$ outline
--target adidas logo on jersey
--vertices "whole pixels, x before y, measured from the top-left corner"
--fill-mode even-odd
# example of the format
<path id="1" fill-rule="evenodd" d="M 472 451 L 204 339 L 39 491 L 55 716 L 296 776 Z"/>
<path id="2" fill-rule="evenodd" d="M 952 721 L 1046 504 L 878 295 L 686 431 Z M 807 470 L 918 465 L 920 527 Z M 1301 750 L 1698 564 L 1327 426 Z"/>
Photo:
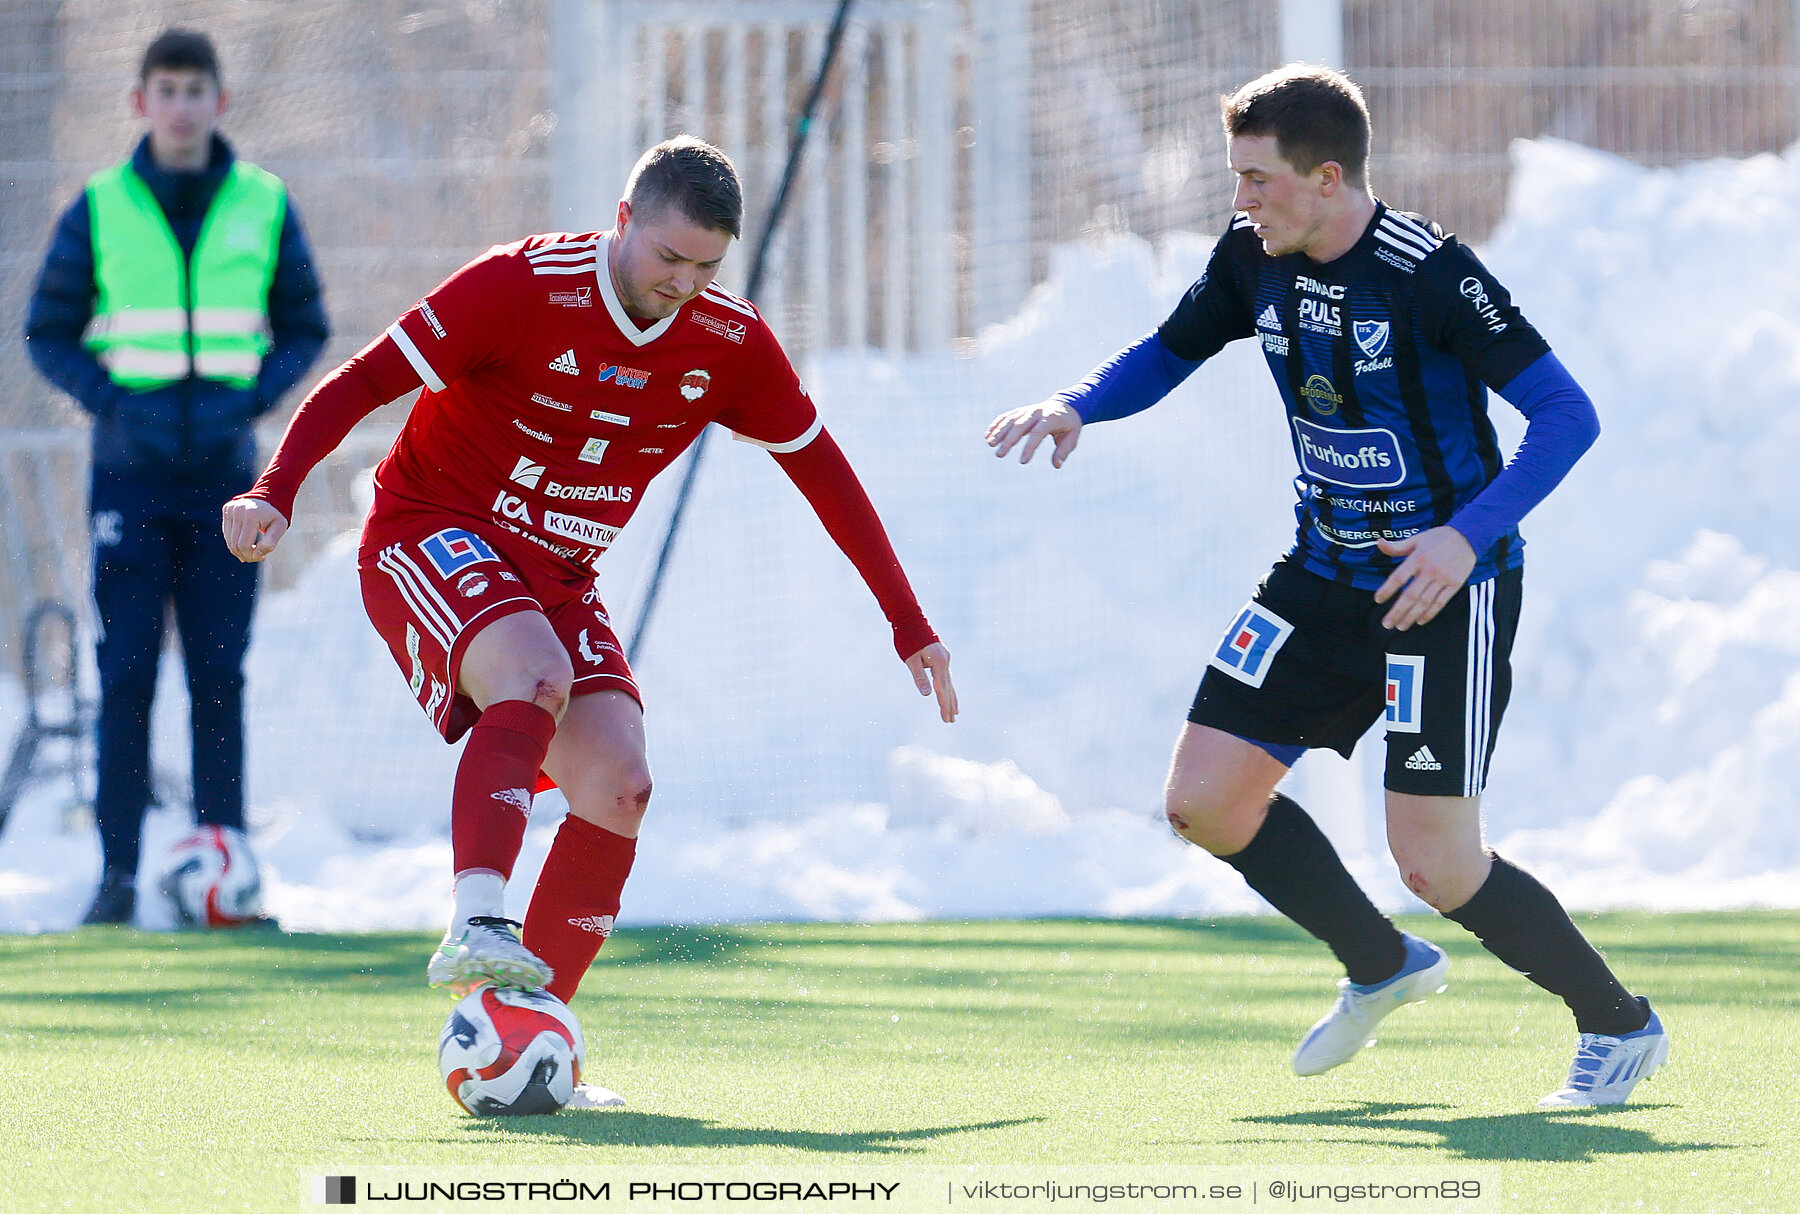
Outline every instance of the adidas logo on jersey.
<path id="1" fill-rule="evenodd" d="M 1258 317 L 1256 323 L 1258 328 L 1278 333 L 1282 331 L 1283 327 L 1274 304 L 1270 304 Z"/>
<path id="2" fill-rule="evenodd" d="M 528 488 L 536 488 L 546 470 L 545 466 L 531 461 L 529 457 L 519 457 L 510 477 L 512 481 Z"/>
<path id="3" fill-rule="evenodd" d="M 1404 765 L 1407 769 L 1417 771 L 1443 771 L 1443 766 L 1435 757 L 1428 746 L 1422 746 L 1407 759 Z"/>
<path id="4" fill-rule="evenodd" d="M 614 916 L 607 915 L 603 916 L 586 916 L 578 918 L 571 918 L 567 920 L 570 925 L 605 938 L 612 933 L 614 926 Z"/>
<path id="5" fill-rule="evenodd" d="M 549 369 L 575 376 L 580 374 L 572 347 L 551 361 L 548 365 Z"/>

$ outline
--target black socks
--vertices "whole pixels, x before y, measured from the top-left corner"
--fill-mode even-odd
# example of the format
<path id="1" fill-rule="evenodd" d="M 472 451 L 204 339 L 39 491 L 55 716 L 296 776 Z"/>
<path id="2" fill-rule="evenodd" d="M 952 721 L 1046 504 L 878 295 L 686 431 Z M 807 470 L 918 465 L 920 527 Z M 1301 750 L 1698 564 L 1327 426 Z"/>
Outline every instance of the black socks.
<path id="1" fill-rule="evenodd" d="M 1301 806 L 1279 792 L 1273 797 L 1264 823 L 1247 847 L 1235 854 L 1218 857 L 1239 871 L 1250 886 L 1285 916 L 1326 944 L 1339 959 L 1353 983 L 1366 985 L 1392 978 L 1405 962 L 1405 946 L 1399 931 L 1377 910 L 1345 868 L 1332 845 Z"/>
<path id="2" fill-rule="evenodd" d="M 1242 873 L 1248 884 L 1284 915 L 1330 947 L 1354 983 L 1366 985 L 1392 978 L 1405 961 L 1404 941 L 1396 928 L 1376 909 L 1344 867 L 1334 848 L 1303 808 L 1279 792 L 1271 800 L 1267 818 L 1248 846 L 1233 855 L 1218 857 Z M 1487 879 L 1466 904 L 1444 915 L 1475 935 L 1492 955 L 1564 1001 L 1575 1016 L 1579 1032 L 1620 1036 L 1643 1028 L 1649 1016 L 1645 1005 L 1626 991 L 1547 886 L 1497 855 Z"/>
<path id="3" fill-rule="evenodd" d="M 1563 999 L 1574 1014 L 1579 1032 L 1618 1036 L 1642 1029 L 1648 1021 L 1648 1009 L 1620 984 L 1596 949 L 1586 940 L 1552 892 L 1534 877 L 1496 855 L 1488 878 L 1464 906 L 1444 915 L 1474 934 L 1493 955 L 1540 986 Z"/>

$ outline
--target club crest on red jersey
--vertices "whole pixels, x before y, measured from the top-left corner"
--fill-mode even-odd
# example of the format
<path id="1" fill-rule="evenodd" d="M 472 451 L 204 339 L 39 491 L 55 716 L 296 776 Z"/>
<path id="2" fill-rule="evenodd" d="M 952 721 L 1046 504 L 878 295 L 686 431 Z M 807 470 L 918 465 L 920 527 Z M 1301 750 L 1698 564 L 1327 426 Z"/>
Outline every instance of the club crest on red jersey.
<path id="1" fill-rule="evenodd" d="M 704 395 L 710 386 L 710 372 L 697 369 L 686 372 L 679 382 L 679 390 L 681 395 L 690 402 L 696 401 Z"/>

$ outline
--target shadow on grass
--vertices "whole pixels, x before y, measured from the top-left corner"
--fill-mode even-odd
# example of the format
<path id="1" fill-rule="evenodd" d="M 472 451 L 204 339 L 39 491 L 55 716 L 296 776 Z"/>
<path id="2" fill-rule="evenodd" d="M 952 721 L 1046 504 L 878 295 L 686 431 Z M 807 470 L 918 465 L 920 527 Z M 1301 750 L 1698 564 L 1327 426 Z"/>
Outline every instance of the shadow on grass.
<path id="1" fill-rule="evenodd" d="M 1388 1147 L 1447 1150 L 1467 1160 L 1585 1162 L 1603 1156 L 1726 1150 L 1733 1149 L 1729 1144 L 1661 1142 L 1648 1132 L 1622 1124 L 1617 1120 L 1663 1106 L 1643 1104 L 1612 1108 L 1530 1112 L 1475 1116 L 1432 1116 L 1448 1105 L 1361 1102 L 1349 1107 L 1239 1118 L 1243 1122 L 1270 1126 L 1331 1127 L 1368 1131 L 1367 1140 Z M 1395 1131 L 1434 1135 L 1437 1141 L 1409 1141 L 1392 1136 Z"/>
<path id="2" fill-rule="evenodd" d="M 587 1111 L 540 1117 L 470 1120 L 458 1123 L 459 1137 L 445 1136 L 446 1142 L 476 1138 L 489 1144 L 524 1138 L 608 1146 L 722 1148 L 767 1147 L 831 1154 L 856 1153 L 880 1155 L 917 1153 L 917 1145 L 952 1135 L 1006 1129 L 1043 1121 L 1042 1116 L 902 1130 L 875 1129 L 833 1132 L 730 1125 L 699 1118 L 625 1111 Z"/>
<path id="3" fill-rule="evenodd" d="M 157 1030 L 185 1036 L 213 1030 L 222 1018 L 263 1015 L 269 1005 L 287 1005 L 308 994 L 415 1001 L 426 997 L 422 981 L 426 951 L 414 934 L 382 933 L 348 937 L 280 934 L 148 933 L 90 930 L 41 943 L 36 957 L 23 950 L 0 951 L 0 979 L 17 1026 L 36 1032 L 58 1032 L 65 1021 L 78 1021 L 77 1032 L 130 1037 L 145 1032 L 144 1016 L 169 1020 Z"/>
<path id="4" fill-rule="evenodd" d="M 1199 920 L 1167 918 L 1120 919 L 1068 916 L 1021 920 L 935 920 L 914 924 L 850 925 L 817 924 L 773 925 L 755 942 L 780 948 L 787 944 L 789 931 L 804 935 L 791 941 L 803 947 L 853 947 L 888 951 L 967 950 L 1046 951 L 1056 949 L 1077 949 L 1088 954 L 1158 951 L 1193 936 L 1216 951 L 1231 951 L 1255 945 L 1315 950 L 1321 947 L 1292 923 L 1272 916 Z M 648 933 L 685 929 L 631 929 Z"/>
<path id="5" fill-rule="evenodd" d="M 7 973 L 16 962 L 29 974 L 43 972 L 47 962 L 70 980 L 92 975 L 111 982 L 125 982 L 138 973 L 164 970 L 215 973 L 227 969 L 257 969 L 299 976 L 335 977 L 354 972 L 396 975 L 421 971 L 431 947 L 419 933 L 383 932 L 349 935 L 291 934 L 274 931 L 210 932 L 144 932 L 111 928 L 90 928 L 67 935 L 0 939 L 0 973 Z"/>

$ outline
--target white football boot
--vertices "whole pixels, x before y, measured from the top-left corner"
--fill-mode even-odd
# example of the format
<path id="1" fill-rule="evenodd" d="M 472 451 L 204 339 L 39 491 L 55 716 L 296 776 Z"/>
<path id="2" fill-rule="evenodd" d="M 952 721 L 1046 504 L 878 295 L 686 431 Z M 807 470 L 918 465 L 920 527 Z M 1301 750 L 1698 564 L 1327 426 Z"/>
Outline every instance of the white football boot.
<path id="1" fill-rule="evenodd" d="M 1643 1029 L 1619 1036 L 1583 1033 L 1578 1036 L 1576 1053 L 1564 1086 L 1540 1099 L 1539 1108 L 1591 1107 L 1624 1104 L 1639 1081 L 1649 1078 L 1668 1058 L 1671 1039 L 1653 1009 L 1648 1022 Z M 1648 1011 L 1648 1002 L 1639 998 Z"/>
<path id="2" fill-rule="evenodd" d="M 476 915 L 461 926 L 453 922 L 428 965 L 428 978 L 432 986 L 448 986 L 459 998 L 483 983 L 526 989 L 543 988 L 554 976 L 551 968 L 522 945 L 516 932 L 517 922 L 494 916 Z"/>
<path id="3" fill-rule="evenodd" d="M 1357 985 L 1345 978 L 1338 982 L 1340 994 L 1332 1010 L 1309 1030 L 1293 1056 L 1293 1071 L 1300 1076 L 1316 1075 L 1345 1063 L 1373 1041 L 1381 1020 L 1405 1004 L 1419 1002 L 1447 988 L 1445 980 L 1449 965 L 1447 955 L 1434 944 L 1404 932 L 1406 959 L 1397 975 L 1377 984 Z"/>
<path id="4" fill-rule="evenodd" d="M 611 1090 L 601 1086 L 584 1082 L 576 1085 L 572 1098 L 564 1107 L 577 1110 L 588 1109 L 616 1108 L 625 1106 L 626 1102 L 622 1096 Z"/>

